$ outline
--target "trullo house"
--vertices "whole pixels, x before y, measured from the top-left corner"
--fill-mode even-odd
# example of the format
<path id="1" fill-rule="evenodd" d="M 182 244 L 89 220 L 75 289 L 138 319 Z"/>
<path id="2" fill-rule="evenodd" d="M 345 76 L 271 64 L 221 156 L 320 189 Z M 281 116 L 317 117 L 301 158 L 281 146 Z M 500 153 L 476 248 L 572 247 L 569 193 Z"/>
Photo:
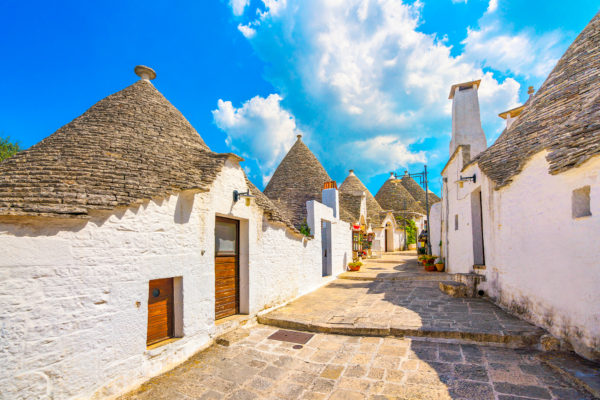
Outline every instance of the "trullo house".
<path id="1" fill-rule="evenodd" d="M 355 175 L 354 170 L 350 170 L 348 175 L 340 186 L 340 192 L 342 203 L 346 208 L 357 210 L 358 199 L 362 200 L 362 208 L 364 211 L 359 215 L 365 219 L 355 218 L 358 222 L 354 222 L 365 226 L 365 234 L 373 234 L 372 247 L 372 255 L 377 256 L 386 251 L 390 252 L 401 248 L 404 242 L 404 232 L 399 230 L 402 228 L 397 223 L 392 212 L 383 210 L 377 201 L 359 178 Z M 358 212 L 354 212 L 358 217 Z"/>
<path id="2" fill-rule="evenodd" d="M 247 180 L 237 155 L 213 153 L 183 115 L 151 84 L 155 72 L 145 66 L 135 68 L 141 80 L 95 104 L 89 110 L 36 145 L 0 163 L 0 301 L 2 333 L 0 387 L 3 398 L 111 398 L 176 365 L 209 344 L 214 335 L 239 321 L 238 315 L 252 315 L 319 287 L 332 278 L 323 278 L 322 251 L 335 240 L 334 263 L 326 272 L 330 275 L 341 272 L 350 252 L 349 227 L 333 228 L 328 240 L 322 245 L 320 225 L 339 226 L 336 192 L 324 195 L 331 208 L 321 203 L 320 191 L 306 198 L 301 190 L 291 194 L 298 209 L 285 209 L 285 213 Z M 300 211 L 313 225 L 314 237 L 303 236 L 296 227 Z"/>
<path id="3" fill-rule="evenodd" d="M 414 220 L 417 228 L 417 234 L 425 228 L 426 213 L 425 206 L 421 206 L 403 185 L 401 179 L 398 179 L 392 171 L 389 177 L 381 187 L 375 196 L 375 198 L 383 210 L 392 212 L 396 219 L 401 218 Z M 404 237 L 401 223 L 396 226 L 386 224 L 388 229 L 385 230 L 387 237 L 385 241 L 387 251 L 395 251 L 404 247 Z"/>
<path id="4" fill-rule="evenodd" d="M 478 273 L 486 280 L 478 288 L 502 306 L 545 328 L 580 354 L 591 359 L 600 360 L 600 208 L 600 14 L 595 16 L 566 51 L 538 91 L 526 103 L 523 108 L 506 115 L 508 127 L 488 149 L 481 126 L 478 98 L 479 80 L 453 85 L 450 92 L 452 103 L 452 139 L 450 147 L 450 158 L 443 171 L 442 208 L 432 222 L 442 220 L 436 226 L 442 237 L 442 253 L 450 273 Z"/>
<path id="5" fill-rule="evenodd" d="M 347 264 L 352 261 L 351 245 L 352 241 L 352 235 L 351 224 L 353 219 L 350 213 L 344 208 L 340 206 L 339 195 L 336 183 L 330 177 L 319 161 L 302 140 L 302 136 L 298 135 L 297 140 L 279 164 L 265 188 L 264 193 L 282 213 L 291 221 L 297 229 L 305 230 L 322 245 L 320 259 L 306 260 L 314 265 L 322 265 L 322 277 L 338 275 L 345 271 Z"/>

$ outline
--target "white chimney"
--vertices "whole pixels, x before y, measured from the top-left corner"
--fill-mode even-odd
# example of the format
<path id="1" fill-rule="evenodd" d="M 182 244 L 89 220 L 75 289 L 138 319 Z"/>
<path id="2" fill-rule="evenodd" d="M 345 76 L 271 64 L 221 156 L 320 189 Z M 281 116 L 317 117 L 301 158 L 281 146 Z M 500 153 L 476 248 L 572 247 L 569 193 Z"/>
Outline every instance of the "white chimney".
<path id="1" fill-rule="evenodd" d="M 484 132 L 481 125 L 480 112 L 478 97 L 478 89 L 480 80 L 452 85 L 449 98 L 453 100 L 452 109 L 452 138 L 450 144 L 450 154 L 452 155 L 458 146 L 463 145 L 470 145 L 470 154 L 471 158 L 475 156 L 487 148 L 487 143 Z"/>
<path id="2" fill-rule="evenodd" d="M 326 183 L 326 187 L 328 187 L 328 183 L 332 183 L 331 187 L 322 189 L 322 203 L 328 207 L 332 208 L 334 218 L 339 218 L 339 195 L 335 181 Z"/>

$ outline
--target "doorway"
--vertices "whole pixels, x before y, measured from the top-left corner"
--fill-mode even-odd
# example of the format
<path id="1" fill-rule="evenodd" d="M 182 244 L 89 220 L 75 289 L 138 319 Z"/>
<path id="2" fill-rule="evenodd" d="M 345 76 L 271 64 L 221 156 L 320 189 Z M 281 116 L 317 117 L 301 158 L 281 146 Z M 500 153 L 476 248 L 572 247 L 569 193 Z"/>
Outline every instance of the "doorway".
<path id="1" fill-rule="evenodd" d="M 482 198 L 481 189 L 479 189 L 471 193 L 472 229 L 473 254 L 474 265 L 485 265 L 485 254 L 483 232 Z"/>
<path id="2" fill-rule="evenodd" d="M 215 230 L 215 319 L 219 319 L 234 315 L 239 313 L 240 296 L 239 291 L 239 221 L 237 220 L 220 217 L 216 217 Z"/>
<path id="3" fill-rule="evenodd" d="M 332 245 L 331 222 L 322 220 L 321 223 L 321 233 L 322 255 L 322 275 L 323 277 L 332 275 Z"/>
<path id="4" fill-rule="evenodd" d="M 388 252 L 394 252 L 394 248 L 393 227 L 391 223 L 386 224 L 385 233 L 385 251 Z"/>
<path id="5" fill-rule="evenodd" d="M 147 335 L 147 346 L 166 340 L 174 336 L 174 293 L 173 278 L 167 278 L 163 279 L 149 280 L 148 314 Z"/>

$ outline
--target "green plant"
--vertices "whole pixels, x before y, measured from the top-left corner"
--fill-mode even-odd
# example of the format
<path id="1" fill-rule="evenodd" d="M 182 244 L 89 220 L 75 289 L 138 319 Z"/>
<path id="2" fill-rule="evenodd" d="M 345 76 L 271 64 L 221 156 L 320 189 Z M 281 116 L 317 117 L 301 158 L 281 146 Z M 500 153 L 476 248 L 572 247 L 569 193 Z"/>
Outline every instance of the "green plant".
<path id="1" fill-rule="evenodd" d="M 439 258 L 436 260 L 436 264 L 444 264 L 444 262 L 443 258 L 439 257 L 441 258 Z"/>
<path id="2" fill-rule="evenodd" d="M 406 217 L 399 216 L 396 219 L 399 227 L 403 227 L 405 223 L 406 225 L 407 244 L 412 244 L 416 243 L 417 230 L 416 225 L 414 220 Z"/>
<path id="3" fill-rule="evenodd" d="M 426 253 L 426 248 L 424 247 L 419 247 L 417 250 L 419 255 L 425 255 Z"/>
<path id="4" fill-rule="evenodd" d="M 360 267 L 364 264 L 362 262 L 358 261 L 354 261 L 350 263 L 347 265 L 350 267 Z"/>
<path id="5" fill-rule="evenodd" d="M 303 235 L 307 236 L 311 236 L 311 232 L 310 228 L 307 223 L 305 219 L 301 225 L 300 224 L 299 230 Z"/>
<path id="6" fill-rule="evenodd" d="M 21 150 L 18 142 L 11 142 L 10 138 L 9 136 L 3 137 L 0 136 L 0 161 L 8 158 L 14 155 Z"/>

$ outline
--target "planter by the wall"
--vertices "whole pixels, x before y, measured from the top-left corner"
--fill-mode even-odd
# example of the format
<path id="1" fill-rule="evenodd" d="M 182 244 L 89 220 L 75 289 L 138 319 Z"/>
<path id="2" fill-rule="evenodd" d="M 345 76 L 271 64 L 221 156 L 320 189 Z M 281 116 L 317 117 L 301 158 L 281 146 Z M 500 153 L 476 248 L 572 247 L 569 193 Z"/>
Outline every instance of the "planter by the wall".
<path id="1" fill-rule="evenodd" d="M 438 272 L 443 272 L 444 270 L 444 264 L 442 263 L 439 263 L 435 264 L 435 266 Z"/>

